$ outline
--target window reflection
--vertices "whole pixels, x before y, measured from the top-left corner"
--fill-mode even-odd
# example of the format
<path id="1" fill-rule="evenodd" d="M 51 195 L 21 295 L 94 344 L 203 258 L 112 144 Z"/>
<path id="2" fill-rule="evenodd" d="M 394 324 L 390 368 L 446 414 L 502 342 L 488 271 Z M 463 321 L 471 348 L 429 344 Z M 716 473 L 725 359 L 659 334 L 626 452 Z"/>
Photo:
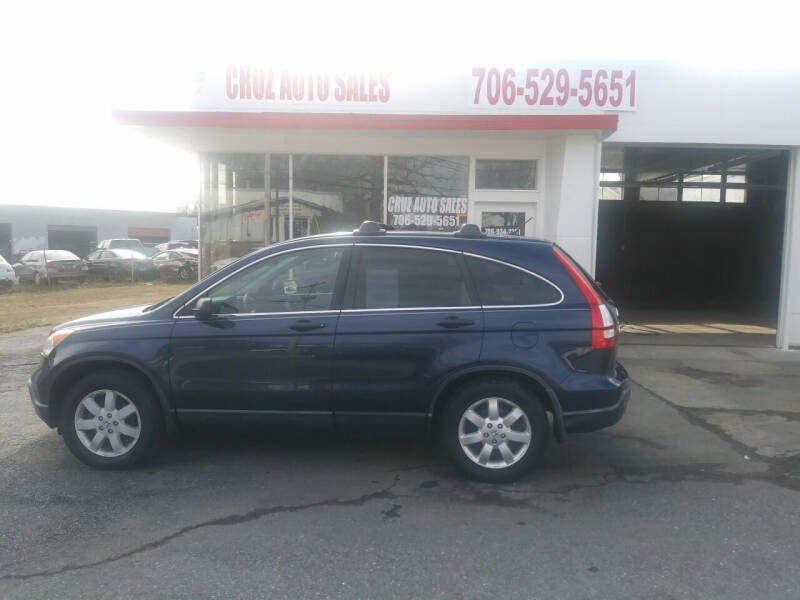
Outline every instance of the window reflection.
<path id="1" fill-rule="evenodd" d="M 355 229 L 365 220 L 382 221 L 383 175 L 383 156 L 293 155 L 293 237 L 297 237 Z M 283 222 L 284 236 L 289 232 L 289 218 Z"/>
<path id="2" fill-rule="evenodd" d="M 395 229 L 447 231 L 454 231 L 467 221 L 467 194 L 469 161 L 466 157 L 416 156 L 388 157 L 387 170 L 387 223 Z"/>
<path id="3" fill-rule="evenodd" d="M 220 268 L 257 247 L 265 245 L 266 222 L 265 197 L 265 158 L 263 154 L 207 154 L 202 157 L 202 181 L 199 219 L 203 275 Z"/>
<path id="4" fill-rule="evenodd" d="M 536 161 L 530 160 L 510 160 L 478 159 L 475 163 L 475 189 L 502 190 L 536 190 Z"/>

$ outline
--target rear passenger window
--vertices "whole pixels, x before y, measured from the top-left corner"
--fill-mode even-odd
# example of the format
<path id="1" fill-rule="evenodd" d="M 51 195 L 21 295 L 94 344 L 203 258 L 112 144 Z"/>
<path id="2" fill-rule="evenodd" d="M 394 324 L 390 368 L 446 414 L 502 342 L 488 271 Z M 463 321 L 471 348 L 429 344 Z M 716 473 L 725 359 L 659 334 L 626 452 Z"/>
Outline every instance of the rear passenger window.
<path id="1" fill-rule="evenodd" d="M 556 287 L 543 279 L 521 270 L 496 262 L 480 258 L 466 257 L 468 267 L 475 283 L 481 303 L 486 306 L 542 305 L 556 303 L 561 300 L 562 294 Z"/>
<path id="2" fill-rule="evenodd" d="M 354 295 L 353 308 L 362 309 L 447 307 L 470 306 L 471 302 L 460 264 L 460 254 L 439 251 L 390 247 L 369 247 L 363 246 L 359 249 L 361 256 L 354 278 Z"/>

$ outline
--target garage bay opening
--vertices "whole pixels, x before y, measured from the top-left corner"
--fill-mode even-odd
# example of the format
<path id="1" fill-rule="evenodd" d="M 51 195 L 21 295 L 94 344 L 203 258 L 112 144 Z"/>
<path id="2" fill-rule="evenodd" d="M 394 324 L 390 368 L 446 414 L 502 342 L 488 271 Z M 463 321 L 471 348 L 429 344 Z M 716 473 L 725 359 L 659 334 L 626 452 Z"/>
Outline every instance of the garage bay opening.
<path id="1" fill-rule="evenodd" d="M 607 144 L 602 149 L 596 278 L 619 304 L 626 324 L 623 330 L 623 342 L 716 345 L 774 345 L 780 287 L 788 161 L 787 150 L 764 148 L 629 146 Z"/>

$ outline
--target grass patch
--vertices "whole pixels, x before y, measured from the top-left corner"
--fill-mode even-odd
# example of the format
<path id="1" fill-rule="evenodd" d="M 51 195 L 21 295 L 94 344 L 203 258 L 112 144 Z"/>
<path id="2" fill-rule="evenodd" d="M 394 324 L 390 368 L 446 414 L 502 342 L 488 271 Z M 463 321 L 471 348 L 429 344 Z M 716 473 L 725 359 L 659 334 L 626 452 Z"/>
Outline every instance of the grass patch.
<path id="1" fill-rule="evenodd" d="M 0 293 L 0 332 L 8 332 L 34 327 L 59 324 L 68 320 L 98 312 L 140 304 L 153 303 L 178 294 L 187 288 L 186 284 L 155 281 L 151 283 L 96 283 L 76 284 L 62 283 L 51 286 L 17 286 L 8 292 Z"/>

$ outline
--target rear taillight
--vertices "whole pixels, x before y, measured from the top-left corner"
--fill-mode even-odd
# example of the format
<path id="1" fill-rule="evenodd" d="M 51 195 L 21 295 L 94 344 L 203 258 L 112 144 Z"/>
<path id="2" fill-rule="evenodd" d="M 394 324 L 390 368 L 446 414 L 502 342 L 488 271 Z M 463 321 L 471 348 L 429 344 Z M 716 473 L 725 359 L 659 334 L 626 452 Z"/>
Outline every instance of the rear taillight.
<path id="1" fill-rule="evenodd" d="M 46 263 L 46 268 L 49 269 L 55 269 L 56 267 L 54 263 L 50 261 Z"/>
<path id="2" fill-rule="evenodd" d="M 129 264 L 129 260 L 127 259 L 121 259 L 121 264 L 125 265 Z"/>
<path id="3" fill-rule="evenodd" d="M 615 345 L 616 335 L 616 324 L 610 309 L 573 261 L 557 247 L 553 246 L 553 252 L 581 290 L 589 305 L 591 313 L 591 350 L 611 348 Z"/>
<path id="4" fill-rule="evenodd" d="M 82 260 L 82 267 L 86 268 L 87 266 L 88 268 L 88 262 L 86 260 Z"/>

